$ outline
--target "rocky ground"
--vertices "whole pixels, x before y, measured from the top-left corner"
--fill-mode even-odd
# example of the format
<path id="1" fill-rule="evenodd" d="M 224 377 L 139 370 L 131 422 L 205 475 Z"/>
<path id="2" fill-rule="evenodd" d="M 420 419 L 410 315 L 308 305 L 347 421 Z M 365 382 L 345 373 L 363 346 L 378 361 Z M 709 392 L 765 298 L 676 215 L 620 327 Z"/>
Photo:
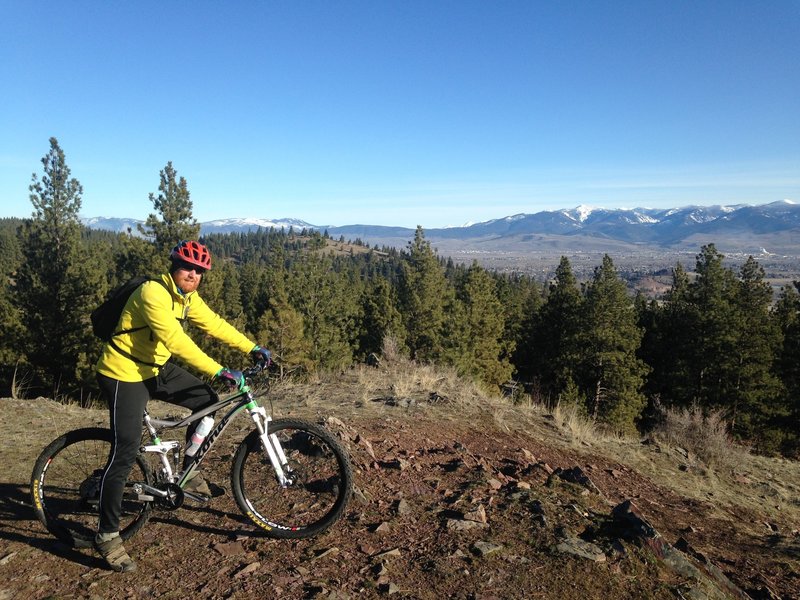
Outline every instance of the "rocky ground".
<path id="1" fill-rule="evenodd" d="M 321 537 L 297 542 L 265 538 L 242 518 L 229 493 L 204 506 L 157 513 L 127 547 L 140 566 L 134 574 L 111 574 L 91 552 L 73 550 L 57 542 L 35 521 L 29 504 L 28 483 L 33 460 L 47 441 L 71 428 L 105 422 L 105 413 L 45 400 L 0 400 L 0 413 L 5 431 L 0 450 L 0 600 L 8 598 L 476 598 L 800 598 L 800 557 L 796 465 L 783 461 L 742 463 L 727 476 L 700 468 L 685 451 L 639 441 L 576 441 L 550 416 L 501 406 L 497 401 L 481 404 L 440 393 L 432 383 L 398 394 L 398 385 L 364 384 L 363 374 L 345 374 L 334 381 L 277 391 L 275 413 L 324 421 L 347 445 L 356 471 L 356 493 L 342 520 Z M 226 488 L 236 432 L 226 433 L 228 445 L 216 446 L 204 471 L 208 479 Z"/>

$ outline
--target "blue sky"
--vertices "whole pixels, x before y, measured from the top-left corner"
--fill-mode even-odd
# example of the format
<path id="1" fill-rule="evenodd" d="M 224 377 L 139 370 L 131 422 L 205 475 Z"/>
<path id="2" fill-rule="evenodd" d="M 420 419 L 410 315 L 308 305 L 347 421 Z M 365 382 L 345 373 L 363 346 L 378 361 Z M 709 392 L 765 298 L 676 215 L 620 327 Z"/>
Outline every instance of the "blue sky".
<path id="1" fill-rule="evenodd" d="M 198 221 L 229 217 L 298 218 L 316 225 L 372 224 L 439 227 L 586 204 L 599 207 L 673 206 L 800 201 L 800 1 L 506 1 L 178 2 L 0 1 L 0 216 L 31 216 L 28 187 L 52 136 L 58 138 L 73 174 L 84 186 L 81 215 L 144 218 L 154 210 L 147 194 L 158 191 L 159 173 L 169 161 L 186 178 Z"/>

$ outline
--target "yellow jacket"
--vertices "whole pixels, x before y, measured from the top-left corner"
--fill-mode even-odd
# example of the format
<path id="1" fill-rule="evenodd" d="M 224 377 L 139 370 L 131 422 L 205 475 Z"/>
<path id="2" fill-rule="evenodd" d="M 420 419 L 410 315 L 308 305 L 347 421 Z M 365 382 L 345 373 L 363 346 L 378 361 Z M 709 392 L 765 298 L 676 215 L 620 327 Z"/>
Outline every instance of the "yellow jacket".
<path id="1" fill-rule="evenodd" d="M 129 333 L 122 333 L 113 337 L 112 342 L 106 344 L 97 363 L 98 373 L 126 382 L 136 382 L 155 377 L 158 373 L 158 366 L 162 365 L 174 354 L 207 376 L 214 376 L 223 366 L 203 352 L 186 333 L 182 326 L 182 321 L 187 320 L 208 334 L 245 353 L 249 352 L 256 346 L 253 342 L 209 308 L 196 291 L 185 295 L 180 292 L 169 274 L 163 274 L 160 281 L 147 281 L 132 293 L 124 308 L 116 331 L 137 329 Z M 112 343 L 121 351 L 130 355 L 143 362 L 134 361 L 113 347 Z"/>

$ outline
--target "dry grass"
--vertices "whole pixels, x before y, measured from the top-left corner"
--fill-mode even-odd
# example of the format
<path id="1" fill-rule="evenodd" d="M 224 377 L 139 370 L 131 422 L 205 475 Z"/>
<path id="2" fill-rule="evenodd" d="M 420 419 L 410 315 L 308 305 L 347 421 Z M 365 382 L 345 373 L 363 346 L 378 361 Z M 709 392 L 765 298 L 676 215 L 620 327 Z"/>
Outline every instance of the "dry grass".
<path id="1" fill-rule="evenodd" d="M 560 429 L 575 443 L 589 445 L 606 436 L 597 426 L 596 422 L 592 419 L 588 417 L 574 404 L 563 405 L 559 402 L 551 412 L 553 418 Z"/>
<path id="2" fill-rule="evenodd" d="M 431 410 L 435 408 L 437 417 L 448 419 L 507 405 L 498 398 L 491 398 L 479 386 L 460 377 L 455 369 L 416 362 L 403 355 L 394 339 L 388 338 L 384 341 L 382 355 L 378 366 L 358 365 L 343 373 L 317 373 L 303 382 L 287 380 L 274 383 L 271 395 L 275 402 L 278 413 L 288 410 L 300 410 L 321 415 L 335 408 L 337 414 L 346 415 L 348 410 L 357 410 L 361 414 L 372 412 L 378 415 L 389 405 L 409 411 Z"/>
<path id="3" fill-rule="evenodd" d="M 15 399 L 21 399 L 26 397 L 32 380 L 32 375 L 29 371 L 21 370 L 19 367 L 19 362 L 17 362 L 13 374 L 11 384 L 11 397 Z"/>
<path id="4" fill-rule="evenodd" d="M 661 422 L 654 432 L 654 436 L 659 440 L 673 447 L 685 449 L 687 461 L 694 465 L 698 460 L 708 469 L 724 469 L 740 463 L 746 453 L 742 447 L 734 444 L 728 432 L 729 428 L 724 411 L 719 410 L 706 412 L 696 405 L 689 408 L 676 409 L 668 408 L 657 406 L 662 417 Z"/>

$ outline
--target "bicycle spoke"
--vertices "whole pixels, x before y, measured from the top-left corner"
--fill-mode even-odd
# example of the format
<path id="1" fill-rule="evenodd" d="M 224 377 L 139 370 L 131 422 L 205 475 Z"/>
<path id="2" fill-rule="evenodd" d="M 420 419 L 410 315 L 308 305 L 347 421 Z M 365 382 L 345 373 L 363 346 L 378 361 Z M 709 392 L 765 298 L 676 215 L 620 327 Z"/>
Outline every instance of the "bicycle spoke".
<path id="1" fill-rule="evenodd" d="M 276 434 L 288 461 L 285 474 L 289 480 L 289 485 L 281 486 L 271 463 L 261 447 L 259 437 L 251 438 L 249 444 L 237 454 L 234 490 L 241 508 L 255 522 L 276 537 L 303 537 L 315 534 L 327 528 L 339 517 L 349 496 L 351 487 L 351 474 L 349 464 L 342 449 L 324 430 L 300 421 L 285 420 L 277 423 L 269 430 Z"/>
<path id="2" fill-rule="evenodd" d="M 48 529 L 63 541 L 79 546 L 88 545 L 93 538 L 97 528 L 99 500 L 101 481 L 111 445 L 109 430 L 95 429 L 85 429 L 68 433 L 55 440 L 45 449 L 37 461 L 32 477 L 32 498 L 36 515 Z M 127 493 L 123 500 L 120 527 L 121 535 L 127 538 L 140 528 L 146 520 L 149 506 Z M 147 475 L 142 463 L 137 460 L 129 477 L 129 481 L 147 481 Z"/>

